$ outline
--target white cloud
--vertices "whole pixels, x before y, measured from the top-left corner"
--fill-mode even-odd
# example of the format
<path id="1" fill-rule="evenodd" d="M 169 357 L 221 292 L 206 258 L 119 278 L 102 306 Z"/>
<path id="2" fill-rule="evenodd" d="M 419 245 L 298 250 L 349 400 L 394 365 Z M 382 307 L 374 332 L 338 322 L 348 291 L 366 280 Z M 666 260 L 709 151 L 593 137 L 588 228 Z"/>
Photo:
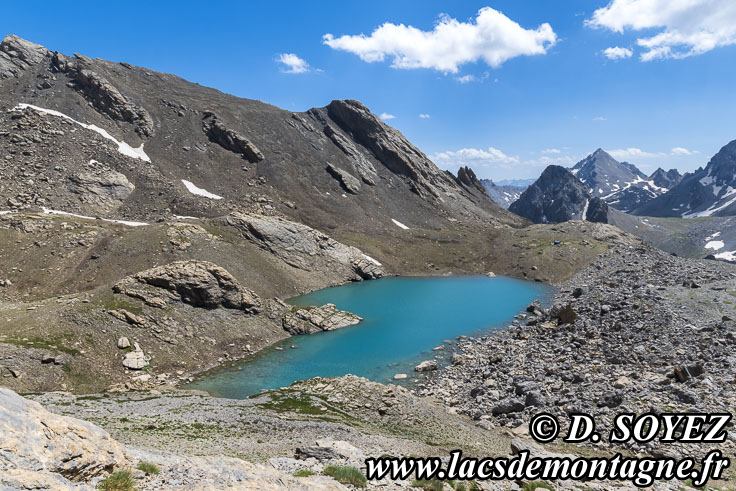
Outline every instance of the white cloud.
<path id="1" fill-rule="evenodd" d="M 693 155 L 697 153 L 697 151 L 693 151 L 682 147 L 675 147 L 669 152 L 648 152 L 637 148 L 629 147 L 631 148 L 611 150 L 607 152 L 617 160 L 632 159 L 637 159 L 660 158 L 671 156 Z"/>
<path id="2" fill-rule="evenodd" d="M 603 55 L 607 57 L 608 59 L 615 60 L 629 58 L 633 55 L 633 51 L 627 48 L 620 47 L 609 47 L 602 51 Z"/>
<path id="3" fill-rule="evenodd" d="M 294 73 L 292 74 L 304 73 L 310 70 L 310 65 L 303 59 L 299 58 L 296 54 L 290 53 L 281 53 L 275 60 L 283 65 L 281 71 L 285 73 Z"/>
<path id="4" fill-rule="evenodd" d="M 655 29 L 660 31 L 652 36 L 639 38 L 636 43 L 645 50 L 640 56 L 641 61 L 670 58 L 679 59 L 704 53 L 718 47 L 736 44 L 736 3 L 732 0 L 612 0 L 607 6 L 596 10 L 586 24 L 596 28 L 605 28 L 622 34 L 628 28 L 636 31 Z"/>
<path id="5" fill-rule="evenodd" d="M 594 121 L 605 121 L 608 119 L 602 116 L 598 116 L 591 119 Z"/>
<path id="6" fill-rule="evenodd" d="M 383 112 L 385 113 L 380 114 L 380 118 L 385 121 L 387 120 L 391 120 L 396 118 L 396 116 L 389 113 Z"/>
<path id="7" fill-rule="evenodd" d="M 493 147 L 485 149 L 465 148 L 455 151 L 451 151 L 436 153 L 430 157 L 439 166 L 443 168 L 450 169 L 458 168 L 463 165 L 469 165 L 472 167 L 480 167 L 489 166 L 493 164 L 517 164 L 519 161 L 518 157 L 510 156 L 500 150 Z"/>
<path id="8" fill-rule="evenodd" d="M 686 148 L 680 147 L 673 147 L 671 151 L 672 156 L 673 155 L 693 155 L 698 153 L 697 151 L 693 151 Z"/>
<path id="9" fill-rule="evenodd" d="M 461 77 L 454 77 L 456 78 L 454 79 L 463 84 L 475 81 L 477 80 L 475 76 L 471 74 L 467 74 L 469 75 L 459 76 Z"/>
<path id="10" fill-rule="evenodd" d="M 467 22 L 460 22 L 446 15 L 440 16 L 432 31 L 426 31 L 402 24 L 385 23 L 369 34 L 334 36 L 330 34 L 323 35 L 323 42 L 331 48 L 356 54 L 365 62 L 382 62 L 389 56 L 392 60 L 391 67 L 406 69 L 429 68 L 444 72 L 457 73 L 460 65 L 481 60 L 493 68 L 498 67 L 508 60 L 519 56 L 544 54 L 557 42 L 557 36 L 548 23 L 543 23 L 536 29 L 526 29 L 500 12 L 489 7 L 485 7 L 479 10 L 476 18 Z"/>
<path id="11" fill-rule="evenodd" d="M 561 150 L 554 148 L 548 148 L 550 149 L 545 149 L 540 152 L 543 154 L 560 154 L 561 152 Z"/>
<path id="12" fill-rule="evenodd" d="M 429 119 L 431 117 L 430 114 L 422 113 L 423 114 L 419 114 L 419 118 L 424 119 Z"/>

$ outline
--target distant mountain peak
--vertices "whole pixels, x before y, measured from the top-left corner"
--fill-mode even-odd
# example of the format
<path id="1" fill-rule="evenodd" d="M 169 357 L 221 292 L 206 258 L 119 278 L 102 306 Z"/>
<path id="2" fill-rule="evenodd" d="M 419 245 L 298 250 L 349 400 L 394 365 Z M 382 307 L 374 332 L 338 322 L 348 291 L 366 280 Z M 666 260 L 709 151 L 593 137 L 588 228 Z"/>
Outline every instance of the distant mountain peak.
<path id="1" fill-rule="evenodd" d="M 538 180 L 522 193 L 519 199 L 510 206 L 509 210 L 536 223 L 557 223 L 577 219 L 607 223 L 608 205 L 598 197 L 592 197 L 582 182 L 573 175 L 569 170 L 557 165 L 551 165 L 546 168 Z"/>
<path id="2" fill-rule="evenodd" d="M 611 206 L 622 211 L 628 212 L 657 197 L 664 193 L 678 182 L 681 177 L 677 171 L 672 171 L 656 173 L 649 178 L 633 164 L 626 162 L 619 162 L 603 149 L 599 148 L 575 165 L 570 171 L 583 182 L 593 196 L 602 198 Z"/>

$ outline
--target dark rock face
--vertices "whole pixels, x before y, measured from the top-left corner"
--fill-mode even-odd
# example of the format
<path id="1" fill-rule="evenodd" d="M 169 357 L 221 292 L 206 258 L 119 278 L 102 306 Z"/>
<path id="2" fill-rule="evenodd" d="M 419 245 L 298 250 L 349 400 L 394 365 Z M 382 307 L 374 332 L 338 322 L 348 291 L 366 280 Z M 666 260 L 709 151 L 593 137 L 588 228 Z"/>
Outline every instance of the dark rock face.
<path id="1" fill-rule="evenodd" d="M 217 117 L 214 113 L 206 112 L 203 121 L 203 129 L 211 141 L 218 144 L 227 150 L 240 154 L 252 163 L 255 163 L 264 160 L 264 156 L 253 143 L 232 129 L 227 127 L 224 122 Z"/>
<path id="2" fill-rule="evenodd" d="M 611 207 L 625 212 L 629 212 L 663 194 L 680 180 L 680 174 L 674 169 L 666 172 L 660 168 L 647 178 L 635 165 L 625 162 L 618 162 L 602 149 L 598 149 L 573 167 L 570 171 L 583 182 L 593 197 L 603 198 Z"/>
<path id="3" fill-rule="evenodd" d="M 151 137 L 154 132 L 154 123 L 149 113 L 144 109 L 138 106 L 126 97 L 107 79 L 91 68 L 91 59 L 82 56 L 72 59 L 55 52 L 52 62 L 56 70 L 70 74 L 74 81 L 76 87 L 94 106 L 97 110 L 109 116 L 115 120 L 134 124 L 137 132 L 143 137 Z"/>
<path id="4" fill-rule="evenodd" d="M 338 180 L 345 190 L 350 193 L 355 194 L 359 192 L 361 186 L 360 181 L 348 172 L 338 168 L 328 162 L 326 169 L 328 173 Z"/>
<path id="5" fill-rule="evenodd" d="M 724 216 L 736 216 L 736 139 L 723 147 L 719 151 L 709 162 L 705 168 L 700 168 L 693 173 L 684 175 L 679 183 L 662 196 L 635 209 L 633 213 L 637 215 L 672 217 Z"/>
<path id="6" fill-rule="evenodd" d="M 593 199 L 579 180 L 563 167 L 557 166 L 548 166 L 537 181 L 526 190 L 517 201 L 510 206 L 509 210 L 536 223 L 557 223 L 575 219 L 581 219 L 607 223 L 607 205 L 601 199 Z"/>
<path id="7" fill-rule="evenodd" d="M 665 188 L 670 189 L 679 183 L 683 176 L 679 172 L 677 169 L 672 169 L 665 171 L 661 168 L 659 168 L 649 176 L 649 180 L 651 180 L 656 186 Z"/>
<path id="8" fill-rule="evenodd" d="M 606 223 L 608 222 L 608 204 L 603 200 L 597 197 L 595 197 L 590 199 L 587 212 L 585 217 L 583 217 L 585 220 L 593 222 Z"/>

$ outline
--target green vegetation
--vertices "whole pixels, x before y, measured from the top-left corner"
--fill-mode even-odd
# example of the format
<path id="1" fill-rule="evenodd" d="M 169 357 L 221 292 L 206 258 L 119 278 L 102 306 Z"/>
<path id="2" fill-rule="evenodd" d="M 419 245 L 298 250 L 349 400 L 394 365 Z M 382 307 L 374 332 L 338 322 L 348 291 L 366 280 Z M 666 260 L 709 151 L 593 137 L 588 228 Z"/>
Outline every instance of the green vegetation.
<path id="1" fill-rule="evenodd" d="M 476 491 L 480 489 L 475 481 L 468 482 L 449 480 L 444 481 L 437 479 L 432 479 L 430 480 L 415 480 L 412 482 L 412 486 L 426 491 L 442 491 L 445 484 L 449 485 L 454 491 Z"/>
<path id="2" fill-rule="evenodd" d="M 155 475 L 160 473 L 160 468 L 155 464 L 151 462 L 140 461 L 136 468 L 142 471 L 147 475 Z"/>
<path id="3" fill-rule="evenodd" d="M 436 478 L 431 480 L 415 480 L 412 482 L 412 486 L 426 491 L 442 491 L 444 487 L 444 483 Z"/>
<path id="4" fill-rule="evenodd" d="M 103 491 L 132 491 L 136 489 L 135 484 L 135 480 L 132 473 L 127 470 L 120 470 L 112 473 L 99 484 L 99 489 Z"/>
<path id="5" fill-rule="evenodd" d="M 364 474 L 357 468 L 349 466 L 326 466 L 323 471 L 324 474 L 332 477 L 339 482 L 343 484 L 350 484 L 354 486 L 364 488 L 367 484 L 367 480 Z"/>
<path id="6" fill-rule="evenodd" d="M 51 339 L 44 339 L 35 337 L 29 338 L 25 338 L 12 337 L 0 339 L 0 342 L 13 345 L 20 346 L 26 348 L 37 348 L 60 352 L 62 352 L 74 356 L 81 354 L 79 350 L 65 346 L 62 343 L 63 339 L 68 338 L 68 336 L 57 336 Z"/>
<path id="7" fill-rule="evenodd" d="M 315 474 L 316 473 L 308 469 L 301 469 L 293 473 L 294 477 L 307 477 L 311 476 Z"/>
<path id="8" fill-rule="evenodd" d="M 526 483 L 522 486 L 522 491 L 533 491 L 537 489 L 545 489 L 554 491 L 555 488 L 551 485 L 545 482 L 541 481 L 535 481 Z"/>
<path id="9" fill-rule="evenodd" d="M 116 310 L 121 309 L 126 310 L 134 314 L 140 314 L 144 311 L 140 304 L 136 304 L 123 300 L 119 300 L 113 297 L 109 297 L 105 298 L 101 301 L 102 307 L 108 310 Z"/>

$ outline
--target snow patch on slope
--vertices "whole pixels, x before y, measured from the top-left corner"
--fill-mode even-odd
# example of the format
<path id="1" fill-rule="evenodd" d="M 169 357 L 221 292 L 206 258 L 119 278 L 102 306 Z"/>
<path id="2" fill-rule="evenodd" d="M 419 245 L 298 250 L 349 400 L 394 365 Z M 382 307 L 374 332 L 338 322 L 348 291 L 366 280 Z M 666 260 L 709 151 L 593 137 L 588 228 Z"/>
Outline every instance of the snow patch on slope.
<path id="1" fill-rule="evenodd" d="M 723 248 L 725 245 L 723 241 L 717 240 L 712 240 L 707 243 L 704 247 L 707 249 L 719 250 Z"/>
<path id="2" fill-rule="evenodd" d="M 397 226 L 402 229 L 408 230 L 409 228 L 409 227 L 398 221 L 392 218 L 392 222 Z"/>
<path id="3" fill-rule="evenodd" d="M 222 197 L 212 193 L 204 189 L 198 187 L 191 182 L 187 180 L 181 179 L 182 182 L 190 193 L 211 199 L 218 200 L 223 199 Z"/>
<path id="4" fill-rule="evenodd" d="M 144 151 L 142 142 L 139 147 L 135 148 L 123 141 L 119 141 L 111 135 L 105 130 L 96 126 L 80 122 L 61 112 L 24 103 L 20 103 L 11 110 L 16 111 L 28 108 L 46 114 L 63 118 L 73 122 L 78 125 L 95 132 L 118 145 L 118 152 L 127 156 L 145 161 L 150 163 L 150 159 Z"/>
<path id="5" fill-rule="evenodd" d="M 76 218 L 88 220 L 96 220 L 95 217 L 86 216 L 57 210 L 50 209 L 42 206 L 42 211 L 44 214 L 70 216 Z M 149 223 L 141 222 L 120 220 L 110 219 L 106 219 L 104 218 L 100 220 L 107 222 L 120 224 L 133 227 L 145 226 Z"/>

